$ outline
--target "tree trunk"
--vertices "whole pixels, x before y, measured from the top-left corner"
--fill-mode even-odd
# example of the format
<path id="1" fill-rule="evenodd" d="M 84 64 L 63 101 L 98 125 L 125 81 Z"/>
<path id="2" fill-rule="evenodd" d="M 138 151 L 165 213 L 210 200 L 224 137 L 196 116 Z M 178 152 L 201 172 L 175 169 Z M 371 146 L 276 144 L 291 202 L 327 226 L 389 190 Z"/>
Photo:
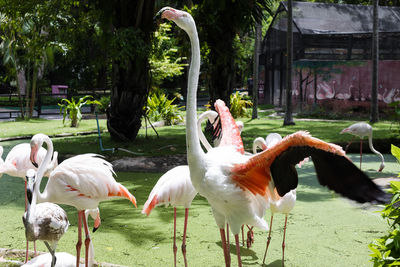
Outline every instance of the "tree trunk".
<path id="1" fill-rule="evenodd" d="M 123 141 L 131 141 L 135 139 L 141 126 L 141 120 L 144 113 L 143 107 L 146 101 L 149 88 L 149 72 L 148 53 L 139 53 L 134 59 L 130 60 L 128 64 L 116 61 L 113 62 L 113 82 L 109 109 L 107 111 L 107 127 L 112 138 Z M 154 28 L 153 20 L 155 0 L 145 1 L 139 1 L 117 1 L 113 2 L 112 7 L 115 12 L 113 26 L 117 30 L 133 27 L 141 31 L 144 43 L 149 44 L 151 35 Z M 110 8 L 106 4 L 104 8 Z"/>
<path id="2" fill-rule="evenodd" d="M 253 87 L 252 100 L 253 104 L 252 119 L 254 119 L 258 118 L 258 94 L 259 74 L 259 54 L 260 50 L 261 30 L 261 24 L 257 23 L 255 27 L 255 41 L 254 54 L 253 75 Z M 264 83 L 264 86 L 266 86 L 266 83 Z M 266 92 L 265 89 L 264 92 Z"/>
<path id="3" fill-rule="evenodd" d="M 283 125 L 293 125 L 295 124 L 293 120 L 292 95 L 292 73 L 293 51 L 293 28 L 292 30 L 293 25 L 292 20 L 293 22 L 292 15 L 292 0 L 288 0 L 288 12 L 287 35 L 287 69 L 286 92 L 286 110 Z"/>
<path id="4" fill-rule="evenodd" d="M 36 64 L 34 64 L 33 69 L 32 79 L 31 96 L 30 100 L 29 109 L 28 118 L 32 118 L 33 114 L 34 107 L 35 105 L 37 84 L 38 68 Z"/>
<path id="5" fill-rule="evenodd" d="M 378 0 L 373 0 L 373 23 L 372 58 L 372 77 L 371 100 L 371 114 L 370 123 L 374 123 L 379 121 L 378 96 L 378 75 L 379 53 L 379 25 L 378 14 L 379 4 Z"/>

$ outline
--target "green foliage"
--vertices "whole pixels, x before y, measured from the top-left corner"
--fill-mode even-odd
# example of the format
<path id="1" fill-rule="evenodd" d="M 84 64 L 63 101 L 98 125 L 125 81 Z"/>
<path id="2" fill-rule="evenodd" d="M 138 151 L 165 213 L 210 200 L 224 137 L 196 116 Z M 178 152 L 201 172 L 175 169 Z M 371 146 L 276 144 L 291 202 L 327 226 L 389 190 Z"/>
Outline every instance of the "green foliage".
<path id="1" fill-rule="evenodd" d="M 146 112 L 148 117 L 153 121 L 157 121 L 164 120 L 166 125 L 171 125 L 183 121 L 183 117 L 179 112 L 184 108 L 172 103 L 176 99 L 169 100 L 165 94 L 161 93 L 152 93 L 147 100 L 147 108 Z"/>
<path id="2" fill-rule="evenodd" d="M 69 118 L 71 121 L 71 127 L 77 127 L 82 118 L 81 109 L 82 105 L 93 104 L 101 105 L 100 101 L 94 100 L 93 101 L 93 96 L 87 95 L 83 97 L 82 97 L 76 102 L 74 98 L 71 98 L 71 101 L 67 99 L 63 99 L 62 98 L 61 103 L 57 104 L 60 106 L 60 114 L 63 114 L 63 124 L 65 123 L 65 119 L 69 114 Z"/>
<path id="3" fill-rule="evenodd" d="M 102 104 L 100 105 L 99 106 L 99 110 L 101 113 L 105 113 L 108 106 L 109 106 L 110 102 L 110 96 L 102 96 L 99 101 Z"/>
<path id="4" fill-rule="evenodd" d="M 383 266 L 400 266 L 400 206 L 399 208 L 400 200 L 400 181 L 391 181 L 391 189 L 390 191 L 393 195 L 391 203 L 387 204 L 381 212 L 381 216 L 386 219 L 389 225 L 390 229 L 386 235 L 380 238 L 374 240 L 369 246 L 369 247 L 372 252 L 371 256 L 374 263 L 374 267 Z M 392 144 L 391 149 L 392 154 L 396 157 L 400 163 L 400 148 L 399 148 Z"/>
<path id="5" fill-rule="evenodd" d="M 177 56 L 176 39 L 169 36 L 171 29 L 171 25 L 164 23 L 159 26 L 158 30 L 154 34 L 153 47 L 151 55 L 149 60 L 151 67 L 152 79 L 153 85 L 160 85 L 164 79 L 170 79 L 173 77 L 181 75 L 184 67 L 186 64 L 180 63 L 184 58 Z"/>
<path id="6" fill-rule="evenodd" d="M 231 94 L 230 99 L 230 111 L 232 115 L 234 118 L 243 117 L 248 117 L 249 113 L 247 107 L 248 107 L 252 106 L 252 102 L 249 100 L 245 99 L 245 97 L 241 95 L 239 91 L 238 91 L 233 94 Z"/>

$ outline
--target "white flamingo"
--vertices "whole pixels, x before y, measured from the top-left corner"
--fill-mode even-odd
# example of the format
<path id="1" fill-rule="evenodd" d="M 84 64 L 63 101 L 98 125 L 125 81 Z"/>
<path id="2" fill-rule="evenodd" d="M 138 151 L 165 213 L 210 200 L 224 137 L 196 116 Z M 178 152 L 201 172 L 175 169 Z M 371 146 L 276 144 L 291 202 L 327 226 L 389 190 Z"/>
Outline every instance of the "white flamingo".
<path id="1" fill-rule="evenodd" d="M 25 234 L 27 241 L 33 241 L 40 240 L 44 242 L 49 251 L 52 256 L 51 267 L 54 267 L 56 263 L 55 251 L 59 240 L 68 229 L 69 223 L 66 212 L 59 206 L 53 203 L 47 202 L 37 204 L 37 195 L 33 193 L 36 185 L 36 174 L 33 169 L 29 169 L 26 174 L 28 184 L 27 187 L 28 203 L 27 211 L 25 213 L 23 217 L 23 221 L 25 228 Z M 28 249 L 26 252 L 26 263 L 28 260 Z"/>
<path id="2" fill-rule="evenodd" d="M 373 153 L 374 153 L 380 157 L 381 161 L 380 167 L 379 167 L 378 171 L 381 172 L 385 166 L 384 162 L 384 158 L 382 154 L 376 150 L 374 148 L 372 142 L 373 131 L 372 126 L 367 123 L 363 122 L 358 122 L 344 129 L 340 132 L 340 134 L 347 133 L 354 135 L 353 139 L 349 142 L 345 149 L 347 151 L 348 148 L 354 139 L 355 136 L 358 136 L 360 139 L 360 167 L 361 169 L 362 157 L 362 141 L 364 137 L 368 137 L 368 141 L 369 147 Z"/>
<path id="3" fill-rule="evenodd" d="M 64 252 L 56 252 L 54 256 L 58 259 L 54 267 L 76 267 L 76 257 L 68 253 Z M 21 266 L 23 267 L 50 267 L 52 260 L 52 256 L 49 252 L 38 256 L 32 259 L 28 262 Z M 85 211 L 86 222 L 89 214 L 95 221 L 95 226 L 98 222 L 99 214 L 99 209 L 94 209 L 90 210 Z M 93 243 L 91 240 L 89 247 L 89 251 L 88 255 L 89 259 L 88 262 L 88 266 L 93 266 L 94 262 L 94 250 Z M 80 263 L 79 266 L 82 267 L 86 265 Z"/>
<path id="4" fill-rule="evenodd" d="M 184 229 L 181 249 L 183 254 L 185 267 L 187 266 L 186 249 L 186 239 L 188 216 L 188 212 L 192 202 L 197 193 L 191 182 L 189 167 L 188 165 L 182 165 L 173 168 L 161 176 L 152 190 L 142 210 L 142 214 L 150 215 L 152 209 L 158 206 L 163 205 L 167 206 L 171 205 L 174 209 L 174 229 L 173 242 L 174 266 L 176 266 L 176 255 L 177 251 L 176 240 L 176 206 L 183 206 L 185 210 Z M 201 130 L 201 124 L 207 118 L 212 124 L 216 123 L 216 119 L 218 118 L 218 113 L 210 110 L 202 113 L 199 117 L 197 121 L 199 136 L 201 142 L 207 151 L 212 148 Z"/>
<path id="5" fill-rule="evenodd" d="M 43 134 L 35 134 L 31 140 L 31 160 L 35 164 L 36 155 L 38 150 L 45 142 L 47 146 L 47 153 L 42 163 L 38 168 L 37 179 L 38 186 L 34 187 L 38 198 L 38 202 L 50 202 L 74 206 L 78 211 L 78 226 L 77 261 L 76 266 L 79 266 L 80 250 L 82 242 L 82 235 L 81 228 L 83 223 L 86 236 L 85 243 L 86 250 L 85 263 L 87 267 L 88 253 L 88 248 L 90 241 L 85 215 L 85 210 L 90 209 L 96 209 L 101 201 L 107 200 L 113 197 L 122 197 L 128 199 L 136 206 L 136 199 L 124 186 L 116 182 L 114 178 L 115 174 L 110 163 L 106 161 L 98 155 L 94 154 L 83 154 L 72 157 L 64 161 L 53 170 L 50 175 L 44 191 L 41 193 L 39 189 L 43 173 L 50 161 L 51 155 L 53 152 L 53 146 L 52 142 L 48 136 Z"/>
<path id="6" fill-rule="evenodd" d="M 292 165 L 309 156 L 313 157 L 314 164 L 320 183 L 327 186 L 347 197 L 360 202 L 375 201 L 384 202 L 389 200 L 390 196 L 384 192 L 350 161 L 340 147 L 317 139 L 304 132 L 298 132 L 288 136 L 275 146 L 250 158 L 240 153 L 236 146 L 220 146 L 211 150 L 206 154 L 201 148 L 196 121 L 196 95 L 200 64 L 200 49 L 195 22 L 189 13 L 171 8 L 165 7 L 159 11 L 157 15 L 173 21 L 189 35 L 192 53 L 188 79 L 188 87 L 186 113 L 186 132 L 187 154 L 191 180 L 196 190 L 207 199 L 212 208 L 213 214 L 220 231 L 226 266 L 229 266 L 229 257 L 226 246 L 224 227 L 227 221 L 235 237 L 238 265 L 242 267 L 238 234 L 242 224 L 248 224 L 267 230 L 268 225 L 263 218 L 259 216 L 259 206 L 255 205 L 257 194 L 268 199 L 275 190 L 282 196 L 297 187 L 298 177 Z"/>
<path id="7" fill-rule="evenodd" d="M 26 174 L 29 169 L 37 170 L 37 168 L 31 163 L 30 158 L 30 147 L 29 143 L 22 143 L 13 147 L 9 152 L 4 161 L 2 158 L 3 151 L 3 147 L 0 145 L 0 177 L 4 174 L 15 177 L 19 177 L 24 179 L 25 187 L 25 211 L 28 205 L 26 196 L 27 184 L 26 178 Z M 58 152 L 54 152 L 52 160 L 49 166 L 44 174 L 47 178 L 49 174 L 58 164 Z M 40 164 L 42 162 L 46 154 L 46 149 L 41 148 L 37 155 L 37 160 Z M 26 247 L 26 251 L 30 250 L 29 249 L 29 243 L 27 239 Z M 36 244 L 34 240 L 34 254 L 36 257 Z"/>

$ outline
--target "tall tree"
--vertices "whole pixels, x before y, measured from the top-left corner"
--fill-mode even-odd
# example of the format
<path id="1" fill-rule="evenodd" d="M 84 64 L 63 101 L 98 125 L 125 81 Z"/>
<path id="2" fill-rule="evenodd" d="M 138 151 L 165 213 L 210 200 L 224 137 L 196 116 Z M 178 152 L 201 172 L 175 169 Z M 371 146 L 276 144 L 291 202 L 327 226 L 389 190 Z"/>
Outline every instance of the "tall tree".
<path id="1" fill-rule="evenodd" d="M 111 136 L 117 140 L 126 141 L 131 141 L 135 139 L 141 126 L 141 120 L 144 113 L 144 105 L 146 101 L 150 84 L 150 76 L 149 57 L 151 49 L 151 34 L 154 29 L 154 25 L 153 21 L 155 0 L 138 0 L 134 1 L 128 0 L 113 0 L 115 1 L 98 0 L 98 4 L 102 13 L 101 24 L 103 30 L 106 37 L 107 46 L 110 47 L 110 57 L 112 61 L 112 85 L 110 106 L 107 113 L 107 126 Z"/>
<path id="2" fill-rule="evenodd" d="M 286 108 L 284 120 L 283 125 L 294 125 L 293 117 L 292 98 L 292 74 L 293 52 L 293 23 L 292 0 L 288 0 L 288 7 L 287 30 L 287 59 L 286 66 L 287 64 L 286 95 Z"/>
<path id="3" fill-rule="evenodd" d="M 257 113 L 258 107 L 258 94 L 259 74 L 259 68 L 258 70 L 259 64 L 259 55 L 260 51 L 261 35 L 261 25 L 260 23 L 256 23 L 255 30 L 255 37 L 254 54 L 253 75 L 253 85 L 252 100 L 253 104 L 252 119 L 254 119 L 258 118 L 258 111 Z"/>
<path id="4" fill-rule="evenodd" d="M 231 92 L 232 94 L 234 83 L 234 62 L 235 52 L 233 42 L 235 37 L 239 32 L 253 28 L 256 22 L 260 22 L 264 17 L 263 11 L 265 10 L 271 14 L 272 1 L 268 0 L 222 0 L 218 1 L 208 0 L 195 0 L 194 3 L 198 5 L 193 14 L 199 29 L 200 40 L 207 43 L 209 49 L 207 70 L 209 79 L 208 83 L 209 89 L 210 99 L 212 103 L 217 99 L 223 99 L 228 105 Z"/>
<path id="5" fill-rule="evenodd" d="M 379 121 L 378 96 L 378 76 L 379 70 L 378 72 L 379 56 L 379 15 L 378 17 L 379 1 L 377 0 L 373 0 L 373 27 L 372 50 L 372 76 L 371 99 L 371 114 L 370 123 L 374 123 Z"/>

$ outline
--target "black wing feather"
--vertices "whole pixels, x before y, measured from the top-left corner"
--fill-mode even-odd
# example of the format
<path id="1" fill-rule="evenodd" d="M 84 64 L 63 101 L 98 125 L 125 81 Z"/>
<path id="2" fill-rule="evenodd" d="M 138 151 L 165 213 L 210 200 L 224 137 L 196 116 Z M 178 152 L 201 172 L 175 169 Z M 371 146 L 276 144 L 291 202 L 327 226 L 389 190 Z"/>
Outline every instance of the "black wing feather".
<path id="1" fill-rule="evenodd" d="M 281 197 L 291 190 L 297 188 L 298 177 L 294 166 L 299 162 L 306 157 L 311 156 L 314 164 L 318 180 L 321 185 L 326 186 L 330 189 L 348 198 L 361 203 L 367 202 L 388 203 L 390 200 L 390 195 L 381 190 L 367 175 L 358 168 L 346 157 L 320 149 L 307 146 L 294 146 L 289 148 L 277 157 L 271 166 L 271 174 L 278 192 Z"/>

